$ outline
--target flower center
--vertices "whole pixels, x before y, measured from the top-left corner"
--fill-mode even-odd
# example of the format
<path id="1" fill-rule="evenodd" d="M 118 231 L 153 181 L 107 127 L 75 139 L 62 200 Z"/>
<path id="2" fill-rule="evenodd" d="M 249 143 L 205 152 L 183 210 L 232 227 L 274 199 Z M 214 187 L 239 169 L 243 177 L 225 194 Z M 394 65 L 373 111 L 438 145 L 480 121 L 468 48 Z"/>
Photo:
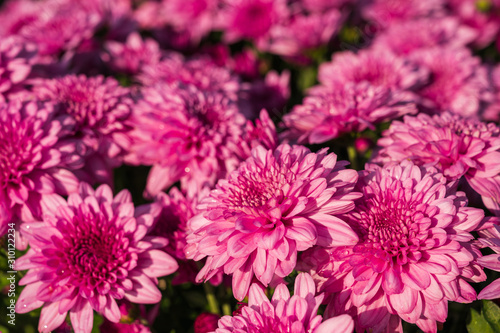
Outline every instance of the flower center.
<path id="1" fill-rule="evenodd" d="M 68 225 L 68 234 L 65 238 L 63 247 L 64 257 L 63 265 L 60 265 L 58 270 L 61 275 L 70 274 L 88 288 L 94 288 L 99 285 L 114 284 L 118 279 L 126 277 L 126 271 L 137 264 L 137 255 L 130 253 L 128 248 L 129 240 L 124 234 L 124 230 L 118 230 L 113 223 L 109 223 L 101 213 L 89 213 L 75 216 L 72 225 Z M 127 270 L 122 269 L 127 265 Z"/>

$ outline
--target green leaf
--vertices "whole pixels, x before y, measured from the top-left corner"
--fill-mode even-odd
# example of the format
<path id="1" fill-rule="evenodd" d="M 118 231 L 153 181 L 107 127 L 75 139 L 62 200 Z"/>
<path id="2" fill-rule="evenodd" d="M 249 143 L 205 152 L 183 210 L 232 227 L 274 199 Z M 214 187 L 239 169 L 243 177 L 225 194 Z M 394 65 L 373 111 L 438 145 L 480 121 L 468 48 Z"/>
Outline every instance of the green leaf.
<path id="1" fill-rule="evenodd" d="M 484 317 L 484 316 L 477 311 L 475 309 L 471 308 L 471 319 L 469 323 L 467 325 L 467 329 L 469 333 L 495 333 L 495 332 L 488 322 Z"/>
<path id="2" fill-rule="evenodd" d="M 500 307 L 495 304 L 495 303 L 491 301 L 483 300 L 483 307 L 482 311 L 483 315 L 486 320 L 490 325 L 495 332 L 500 332 Z"/>

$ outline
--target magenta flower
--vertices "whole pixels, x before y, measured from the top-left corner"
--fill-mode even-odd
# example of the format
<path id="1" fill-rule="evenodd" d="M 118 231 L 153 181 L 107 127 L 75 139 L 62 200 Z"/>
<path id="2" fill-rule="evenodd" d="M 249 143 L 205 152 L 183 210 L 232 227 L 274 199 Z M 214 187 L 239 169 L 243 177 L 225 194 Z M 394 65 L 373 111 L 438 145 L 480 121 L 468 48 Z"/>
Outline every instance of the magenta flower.
<path id="1" fill-rule="evenodd" d="M 306 273 L 300 273 L 295 280 L 294 293 L 292 297 L 285 284 L 280 284 L 276 287 L 271 302 L 258 284 L 253 284 L 250 288 L 248 305 L 240 309 L 240 314 L 232 316 L 225 316 L 220 319 L 215 333 L 252 333 L 256 332 L 265 333 L 281 333 L 292 332 L 303 333 L 307 332 L 314 333 L 325 333 L 329 332 L 344 333 L 353 333 L 354 323 L 351 317 L 345 314 L 323 321 L 322 315 L 317 315 L 317 311 L 324 297 L 323 293 L 316 296 L 316 287 L 310 275 Z"/>
<path id="2" fill-rule="evenodd" d="M 414 62 L 430 71 L 430 78 L 429 83 L 417 91 L 422 100 L 421 103 L 427 113 L 437 113 L 448 110 L 466 117 L 477 116 L 480 110 L 481 103 L 486 97 L 490 89 L 486 70 L 481 64 L 481 60 L 477 57 L 472 56 L 471 51 L 464 47 L 459 48 L 443 47 L 435 47 L 411 53 L 410 57 Z"/>
<path id="3" fill-rule="evenodd" d="M 268 0 L 239 0 L 235 1 L 224 1 L 225 7 L 221 12 L 220 24 L 225 32 L 224 38 L 229 42 L 234 42 L 243 39 L 250 39 L 257 42 L 264 37 L 275 23 L 288 14 L 288 10 L 285 1 L 281 0 L 274 1 Z"/>
<path id="4" fill-rule="evenodd" d="M 133 308 L 131 303 L 127 302 L 121 302 L 118 304 L 120 311 L 121 317 L 120 322 L 116 323 L 112 322 L 105 318 L 103 323 L 99 327 L 100 332 L 127 333 L 152 333 L 148 326 L 144 325 L 144 322 L 147 322 L 149 318 L 142 318 L 147 316 L 144 310 L 144 306 L 137 311 L 137 310 Z M 136 318 L 138 314 L 135 312 L 140 312 L 140 317 Z M 159 302 L 158 304 L 155 306 L 159 306 Z M 67 332 L 71 332 L 70 330 Z"/>
<path id="5" fill-rule="evenodd" d="M 381 165 L 392 161 L 399 162 L 409 159 L 418 165 L 433 166 L 446 176 L 448 181 L 456 183 L 463 177 L 470 184 L 473 189 L 483 196 L 483 200 L 487 205 L 487 200 L 493 196 L 495 192 L 489 189 L 495 186 L 496 179 L 500 179 L 500 128 L 492 123 L 486 124 L 476 120 L 468 119 L 449 113 L 431 116 L 420 113 L 417 117 L 406 116 L 403 122 L 394 121 L 378 142 L 381 149 L 372 157 L 372 161 Z M 488 209 L 493 207 L 488 204 Z"/>
<path id="6" fill-rule="evenodd" d="M 496 271 L 500 271 L 500 226 L 495 225 L 485 230 L 479 231 L 480 236 L 479 241 L 484 247 L 488 247 L 496 253 L 483 256 L 477 260 L 479 265 L 486 268 Z M 483 289 L 481 291 L 478 296 L 478 299 L 495 299 L 500 298 L 500 279 L 496 279 Z"/>
<path id="7" fill-rule="evenodd" d="M 80 332 L 90 332 L 93 324 L 93 309 L 114 323 L 120 320 L 121 314 L 116 300 L 125 299 L 134 303 L 158 303 L 161 299 L 161 294 L 156 285 L 156 278 L 173 273 L 178 268 L 175 260 L 167 254 L 157 249 L 166 245 L 166 239 L 147 235 L 158 211 L 155 206 L 147 205 L 134 208 L 130 194 L 126 189 L 114 197 L 108 185 L 102 185 L 94 191 L 88 184 L 82 183 L 79 188 L 79 192 L 70 195 L 67 201 L 60 197 L 53 197 L 53 202 L 47 203 L 43 221 L 28 224 L 31 231 L 30 249 L 27 254 L 16 261 L 16 270 L 29 270 L 19 283 L 25 286 L 16 304 L 16 311 L 21 314 L 43 306 L 40 317 L 38 328 L 40 332 L 50 332 L 61 324 L 69 313 L 74 330 Z"/>
<path id="8" fill-rule="evenodd" d="M 473 41 L 476 35 L 472 29 L 461 24 L 459 20 L 453 17 L 441 17 L 437 18 L 423 18 L 416 20 L 405 21 L 392 24 L 375 38 L 374 43 L 377 47 L 388 48 L 397 55 L 406 55 L 423 48 L 432 48 L 437 46 L 446 47 L 463 47 Z"/>
<path id="9" fill-rule="evenodd" d="M 217 179 L 224 176 L 228 170 L 234 170 L 233 165 L 239 161 L 231 149 L 236 149 L 245 121 L 243 115 L 239 113 L 235 104 L 219 93 L 211 93 L 200 91 L 195 86 L 173 85 L 164 85 L 143 89 L 143 99 L 139 101 L 130 123 L 137 127 L 132 134 L 134 143 L 131 148 L 131 155 L 127 158 L 128 162 L 135 164 L 153 165 L 149 175 L 146 190 L 147 195 L 153 196 L 180 180 L 182 188 L 186 190 L 189 196 L 194 196 L 202 187 L 214 185 Z"/>
<path id="10" fill-rule="evenodd" d="M 445 0 L 374 0 L 369 2 L 362 8 L 361 12 L 365 19 L 371 22 L 373 22 L 380 27 L 385 28 L 395 23 L 405 21 L 409 21 L 420 18 L 438 16 L 444 11 Z"/>
<path id="11" fill-rule="evenodd" d="M 122 72 L 131 75 L 135 75 L 141 72 L 143 66 L 148 65 L 153 66 L 159 63 L 162 55 L 158 43 L 152 39 L 147 39 L 143 41 L 141 37 L 137 32 L 132 32 L 127 38 L 126 42 L 122 43 L 115 41 L 110 41 L 106 42 L 105 47 L 107 53 L 102 56 L 105 61 L 108 62 L 115 71 Z"/>
<path id="12" fill-rule="evenodd" d="M 399 164 L 391 164 L 382 168 L 373 166 L 366 171 L 358 184 L 364 195 L 356 202 L 356 208 L 343 216 L 359 237 L 359 241 L 355 246 L 337 247 L 326 250 L 318 249 L 313 250 L 302 258 L 306 263 L 303 268 L 311 267 L 322 291 L 326 291 L 330 296 L 326 314 L 350 313 L 355 319 L 357 331 L 383 332 L 388 326 L 388 331 L 401 331 L 401 319 L 416 324 L 425 332 L 436 332 L 436 322 L 445 322 L 448 310 L 447 301 L 469 303 L 476 299 L 476 292 L 466 281 L 480 282 L 487 278 L 480 267 L 475 263 L 475 259 L 481 256 L 480 250 L 470 243 L 474 238 L 470 233 L 476 229 L 484 217 L 484 210 L 468 207 L 464 192 L 456 192 L 447 187 L 445 178 L 433 168 L 420 168 L 408 161 Z"/>
<path id="13" fill-rule="evenodd" d="M 494 40 L 500 29 L 499 12 L 500 4 L 497 0 L 489 1 L 465 0 L 447 0 L 448 5 L 451 9 L 451 13 L 459 19 L 465 25 L 471 28 L 474 32 L 476 36 L 473 43 L 479 48 L 484 48 Z"/>
<path id="14" fill-rule="evenodd" d="M 238 300 L 242 300 L 247 294 L 251 281 L 254 276 L 266 287 L 275 276 L 285 277 L 295 268 L 298 251 L 303 251 L 317 244 L 321 246 L 354 244 L 357 240 L 355 233 L 337 215 L 353 209 L 353 200 L 359 197 L 359 193 L 351 191 L 357 179 L 357 172 L 344 169 L 346 162 L 337 162 L 335 153 L 326 154 L 326 148 L 316 154 L 301 146 L 280 145 L 276 150 L 267 150 L 260 146 L 253 149 L 252 155 L 225 179 L 219 181 L 216 188 L 198 206 L 200 213 L 188 222 L 188 227 L 191 231 L 187 238 L 186 257 L 198 261 L 207 256 L 206 264 L 197 276 L 198 281 L 209 279 L 220 271 L 232 275 L 233 293 Z"/>
<path id="15" fill-rule="evenodd" d="M 76 154 L 76 148 L 74 144 L 64 139 L 74 126 L 73 120 L 66 116 L 57 116 L 53 109 L 53 105 L 33 100 L 26 102 L 16 100 L 8 103 L 1 103 L 0 109 L 0 231 L 3 236 L 8 222 L 31 221 L 41 217 L 41 210 L 40 203 L 45 197 L 55 193 L 66 194 L 76 191 L 79 181 L 65 162 L 81 160 Z M 22 250 L 27 245 L 24 240 L 19 240 L 16 245 Z"/>
<path id="16" fill-rule="evenodd" d="M 8 37 L 0 39 L 0 101 L 4 102 L 9 95 L 23 89 L 22 84 L 31 72 L 32 62 L 36 55 L 36 45 L 25 43 L 19 38 L 15 37 Z"/>
<path id="17" fill-rule="evenodd" d="M 355 83 L 366 82 L 375 87 L 383 87 L 393 92 L 404 91 L 412 91 L 419 87 L 427 81 L 427 71 L 411 63 L 406 59 L 397 56 L 388 50 L 381 48 L 371 48 L 354 53 L 349 51 L 334 54 L 331 62 L 324 63 L 319 67 L 318 79 L 321 85 L 332 89 L 336 89 L 350 82 Z M 321 86 L 320 90 L 325 89 Z"/>
<path id="18" fill-rule="evenodd" d="M 258 45 L 259 49 L 267 51 L 276 54 L 289 57 L 296 57 L 303 56 L 306 50 L 313 50 L 327 44 L 335 35 L 342 25 L 345 17 L 339 10 L 334 8 L 324 12 L 306 13 L 302 10 L 273 25 L 266 36 Z"/>
<path id="19" fill-rule="evenodd" d="M 206 333 L 213 332 L 217 329 L 218 321 L 220 317 L 221 316 L 216 314 L 204 312 L 199 315 L 196 319 L 194 323 L 194 333 Z"/>
<path id="20" fill-rule="evenodd" d="M 237 77 L 230 72 L 227 68 L 218 66 L 208 57 L 201 57 L 190 59 L 186 59 L 181 55 L 172 51 L 156 65 L 147 65 L 143 66 L 142 71 L 137 77 L 138 81 L 142 84 L 147 87 L 165 83 L 181 83 L 187 85 L 193 85 L 203 91 L 221 93 L 233 100 L 237 100 L 237 94 L 240 88 L 240 83 Z"/>
<path id="21" fill-rule="evenodd" d="M 129 133 L 131 126 L 125 124 L 131 113 L 133 103 L 128 89 L 121 87 L 115 79 L 101 76 L 92 77 L 69 75 L 64 77 L 50 80 L 40 80 L 34 88 L 35 95 L 39 98 L 55 104 L 60 114 L 68 115 L 75 121 L 76 125 L 73 136 L 79 147 L 80 153 L 85 160 L 85 170 L 89 175 L 85 180 L 91 183 L 96 182 L 112 184 L 112 168 L 119 166 L 123 157 L 128 150 L 130 143 Z"/>
<path id="22" fill-rule="evenodd" d="M 81 2 L 76 2 L 69 0 L 51 0 L 36 2 L 21 0 L 22 1 L 11 2 L 8 8 L 2 15 L 6 23 L 3 29 L 7 35 L 14 34 L 26 41 L 37 45 L 40 56 L 46 56 L 50 59 L 58 57 L 60 52 L 72 51 L 83 41 L 91 38 L 95 30 L 102 19 L 97 13 L 89 11 Z"/>
<path id="23" fill-rule="evenodd" d="M 398 93 L 393 93 L 384 86 L 374 86 L 365 81 L 357 84 L 349 82 L 335 89 L 319 86 L 315 87 L 313 96 L 306 97 L 302 105 L 295 106 L 292 112 L 283 117 L 284 126 L 288 129 L 283 135 L 288 138 L 296 140 L 300 143 L 308 143 L 312 144 L 323 143 L 349 132 L 361 132 L 368 128 L 374 129 L 376 124 L 416 112 L 415 104 L 411 103 L 411 95 L 402 92 Z"/>

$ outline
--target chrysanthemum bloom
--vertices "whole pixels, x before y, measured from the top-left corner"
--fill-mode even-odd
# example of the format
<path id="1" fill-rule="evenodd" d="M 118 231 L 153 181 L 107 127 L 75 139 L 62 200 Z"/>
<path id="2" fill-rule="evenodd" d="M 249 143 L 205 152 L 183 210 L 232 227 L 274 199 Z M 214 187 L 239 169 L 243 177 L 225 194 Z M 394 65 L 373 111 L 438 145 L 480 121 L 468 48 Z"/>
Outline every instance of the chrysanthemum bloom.
<path id="1" fill-rule="evenodd" d="M 70 195 L 67 201 L 60 197 L 53 197 L 53 202 L 46 204 L 43 221 L 29 224 L 31 232 L 30 249 L 27 254 L 16 260 L 16 270 L 30 269 L 18 283 L 25 286 L 16 304 L 16 312 L 25 313 L 42 306 L 38 328 L 40 332 L 50 332 L 61 324 L 69 313 L 73 328 L 77 332 L 90 332 L 93 324 L 93 309 L 112 322 L 119 322 L 121 315 L 116 300 L 125 299 L 131 302 L 148 304 L 160 302 L 162 296 L 156 285 L 156 278 L 173 273 L 177 268 L 177 263 L 172 257 L 157 249 L 166 245 L 167 239 L 147 235 L 153 223 L 154 215 L 158 212 L 157 207 L 150 205 L 141 206 L 134 208 L 130 193 L 125 189 L 114 197 L 108 185 L 102 185 L 94 191 L 88 184 L 82 183 L 79 188 L 79 192 Z"/>
<path id="2" fill-rule="evenodd" d="M 445 177 L 432 168 L 421 168 L 408 161 L 399 164 L 391 164 L 381 168 L 373 165 L 360 179 L 357 186 L 364 194 L 356 203 L 356 209 L 344 215 L 348 223 L 357 233 L 359 241 L 355 246 L 331 248 L 327 251 L 319 249 L 302 258 L 307 264 L 312 265 L 321 290 L 331 294 L 326 314 L 350 313 L 355 318 L 357 331 L 383 332 L 388 325 L 392 331 L 401 332 L 401 319 L 416 324 L 425 332 L 437 332 L 436 322 L 445 322 L 447 315 L 447 302 L 452 301 L 469 303 L 476 299 L 476 292 L 466 281 L 485 281 L 486 275 L 474 260 L 482 255 L 470 242 L 475 238 L 469 233 L 477 228 L 484 216 L 484 210 L 468 207 L 464 192 L 455 192 L 447 187 Z"/>
<path id="3" fill-rule="evenodd" d="M 319 86 L 315 88 L 314 95 L 306 97 L 302 105 L 295 106 L 292 112 L 283 117 L 283 126 L 288 129 L 283 136 L 296 140 L 300 143 L 308 143 L 312 144 L 323 143 L 349 132 L 360 132 L 368 128 L 373 129 L 376 124 L 396 118 L 406 114 L 416 113 L 415 103 L 411 103 L 411 96 L 402 92 L 393 93 L 385 87 L 371 85 L 366 81 L 357 84 L 350 82 L 336 89 Z"/>
<path id="4" fill-rule="evenodd" d="M 351 317 L 345 314 L 323 321 L 322 315 L 317 315 L 317 311 L 324 297 L 324 293 L 316 296 L 316 287 L 310 275 L 306 273 L 300 273 L 295 280 L 294 295 L 290 297 L 290 292 L 285 284 L 280 284 L 276 287 L 271 302 L 258 284 L 254 284 L 250 287 L 248 305 L 240 309 L 240 314 L 232 316 L 225 316 L 220 319 L 215 333 L 228 333 L 232 332 L 239 333 L 285 333 L 289 332 L 304 333 L 349 333 L 353 332 L 354 323 Z"/>
<path id="5" fill-rule="evenodd" d="M 66 161 L 77 161 L 81 159 L 76 155 L 74 143 L 63 140 L 73 128 L 75 122 L 67 116 L 56 116 L 52 104 L 35 101 L 23 102 L 16 100 L 0 104 L 0 202 L 0 233 L 4 235 L 7 222 L 28 221 L 41 217 L 40 201 L 46 196 L 54 193 L 67 194 L 76 191 L 78 184 L 78 180 L 71 170 L 64 166 Z M 21 249 L 26 247 L 26 242 L 20 241 L 15 244 Z"/>
<path id="6" fill-rule="evenodd" d="M 266 36 L 257 46 L 261 50 L 280 55 L 290 57 L 295 57 L 304 56 L 305 51 L 312 50 L 327 44 L 335 35 L 342 25 L 345 17 L 340 10 L 334 8 L 323 12 L 307 13 L 303 9 L 272 26 Z"/>
<path id="7" fill-rule="evenodd" d="M 189 59 L 185 59 L 182 55 L 171 51 L 162 61 L 155 65 L 147 65 L 143 66 L 142 71 L 137 77 L 138 81 L 146 87 L 152 86 L 165 83 L 181 83 L 187 85 L 193 85 L 203 91 L 222 93 L 232 100 L 236 100 L 238 91 L 240 90 L 240 83 L 237 77 L 235 76 L 226 68 L 215 65 L 213 61 L 207 57 L 201 57 Z"/>
<path id="8" fill-rule="evenodd" d="M 224 6 L 220 14 L 220 24 L 224 31 L 224 37 L 226 41 L 230 43 L 243 39 L 249 39 L 254 41 L 258 44 L 260 39 L 264 37 L 275 23 L 284 17 L 288 15 L 288 9 L 285 1 L 279 0 L 275 1 L 267 0 L 238 0 L 236 1 L 223 1 Z"/>
<path id="9" fill-rule="evenodd" d="M 359 197 L 359 193 L 351 192 L 357 179 L 357 173 L 353 170 L 343 169 L 347 162 L 337 162 L 335 153 L 327 154 L 326 148 L 315 154 L 302 146 L 281 145 L 274 150 L 266 150 L 260 145 L 252 150 L 252 155 L 225 179 L 219 181 L 216 188 L 198 206 L 200 213 L 187 222 L 190 233 L 187 238 L 186 257 L 197 261 L 207 257 L 206 264 L 197 276 L 197 281 L 208 280 L 218 272 L 222 271 L 226 274 L 232 274 L 233 294 L 240 301 L 247 295 L 251 280 L 254 276 L 266 287 L 275 276 L 284 277 L 291 273 L 296 264 L 297 252 L 306 250 L 314 245 L 326 246 L 335 245 L 351 245 L 357 242 L 357 235 L 337 215 L 351 210 L 354 206 L 353 200 Z"/>
<path id="10" fill-rule="evenodd" d="M 376 143 L 382 148 L 372 157 L 372 161 L 381 165 L 392 161 L 399 162 L 407 159 L 418 165 L 433 166 L 446 176 L 448 181 L 456 183 L 463 177 L 470 184 L 473 189 L 483 196 L 483 201 L 494 194 L 487 188 L 494 185 L 495 179 L 500 177 L 500 128 L 492 123 L 487 124 L 476 120 L 468 119 L 449 113 L 438 115 L 431 116 L 420 113 L 417 117 L 405 116 L 403 122 L 397 121 L 392 122 L 391 126 L 383 133 L 383 137 Z"/>
<path id="11" fill-rule="evenodd" d="M 197 213 L 196 206 L 198 202 L 198 197 L 201 197 L 208 193 L 209 189 L 205 188 L 198 193 L 196 197 L 192 198 L 187 197 L 179 191 L 177 187 L 173 187 L 168 194 L 161 192 L 154 198 L 156 203 L 162 208 L 155 220 L 155 223 L 150 233 L 151 235 L 163 237 L 168 240 L 168 245 L 161 249 L 176 259 L 179 267 L 175 275 L 172 280 L 172 284 L 176 285 L 187 282 L 194 283 L 198 272 L 199 268 L 194 261 L 186 259 L 184 249 L 187 244 L 186 240 L 187 232 L 187 221 Z M 217 285 L 222 282 L 222 273 L 210 279 L 212 284 Z"/>
<path id="12" fill-rule="evenodd" d="M 423 18 L 416 20 L 405 21 L 392 24 L 385 30 L 378 35 L 373 42 L 373 45 L 384 48 L 388 48 L 396 54 L 401 55 L 409 54 L 416 50 L 424 48 L 429 48 L 437 46 L 450 47 L 461 47 L 465 46 L 474 40 L 476 35 L 472 29 L 460 23 L 460 21 L 454 17 L 440 17 L 438 18 Z"/>
<path id="13" fill-rule="evenodd" d="M 412 91 L 426 83 L 428 72 L 411 63 L 407 59 L 396 56 L 395 54 L 386 49 L 380 48 L 371 48 L 354 53 L 349 51 L 334 54 L 331 62 L 324 63 L 319 67 L 318 79 L 322 86 L 325 86 L 334 90 L 348 83 L 358 83 L 367 82 L 373 86 L 378 87 L 383 87 L 393 92 L 404 91 Z"/>
<path id="14" fill-rule="evenodd" d="M 204 312 L 197 316 L 197 317 L 194 323 L 194 333 L 205 333 L 214 332 L 215 328 L 216 330 L 218 326 L 218 321 L 220 317 L 221 316 L 216 314 Z"/>
<path id="15" fill-rule="evenodd" d="M 238 112 L 236 105 L 221 94 L 204 92 L 191 85 L 187 86 L 174 84 L 168 85 L 164 84 L 143 89 L 143 98 L 139 101 L 131 122 L 136 128 L 132 134 L 134 143 L 131 148 L 131 155 L 127 158 L 128 162 L 135 164 L 154 165 L 149 174 L 146 190 L 147 195 L 153 196 L 180 180 L 182 188 L 191 196 L 206 185 L 210 186 L 214 184 L 219 177 L 224 177 L 227 171 L 234 169 L 233 165 L 238 161 L 229 147 L 236 147 L 241 135 L 245 120 L 242 114 Z"/>
<path id="16" fill-rule="evenodd" d="M 481 65 L 481 60 L 477 57 L 472 56 L 471 51 L 467 48 L 436 47 L 414 52 L 410 55 L 410 59 L 430 71 L 430 78 L 429 83 L 417 91 L 422 100 L 421 104 L 426 112 L 431 113 L 437 113 L 448 110 L 467 117 L 476 116 L 480 110 L 481 102 L 490 91 L 486 68 Z"/>
<path id="17" fill-rule="evenodd" d="M 107 53 L 102 56 L 105 61 L 109 63 L 114 70 L 120 72 L 131 75 L 135 75 L 139 73 L 144 65 L 154 65 L 159 62 L 162 55 L 158 43 L 152 39 L 147 39 L 143 41 L 141 37 L 137 32 L 132 32 L 127 38 L 126 43 L 121 43 L 117 41 L 107 41 L 105 44 L 105 48 Z"/>
<path id="18" fill-rule="evenodd" d="M 500 29 L 499 13 L 500 3 L 498 0 L 479 1 L 475 0 L 447 0 L 447 4 L 451 10 L 452 15 L 456 16 L 464 24 L 474 30 L 476 37 L 473 44 L 479 48 L 484 48 L 494 40 Z"/>
<path id="19" fill-rule="evenodd" d="M 410 21 L 419 18 L 437 16 L 444 11 L 445 0 L 373 0 L 375 1 L 366 2 L 366 5 L 362 7 L 361 12 L 364 18 L 382 28 L 385 28 L 394 23 L 405 21 Z"/>
<path id="20" fill-rule="evenodd" d="M 6 17 L 6 25 L 5 30 L 22 38 L 24 41 L 36 44 L 40 55 L 50 57 L 48 58 L 58 57 L 60 52 L 64 52 L 74 50 L 83 40 L 91 38 L 95 30 L 102 18 L 96 13 L 89 12 L 82 3 L 69 0 L 51 0 L 36 2 L 21 0 L 15 5 L 10 5 L 6 11 L 2 16 Z"/>
<path id="21" fill-rule="evenodd" d="M 480 236 L 479 241 L 484 247 L 488 247 L 493 250 L 495 254 L 486 255 L 478 259 L 478 264 L 486 268 L 496 271 L 500 271 L 500 226 L 495 225 L 485 230 L 479 231 Z M 478 296 L 478 299 L 496 299 L 500 298 L 500 279 L 496 279 L 483 289 L 481 291 Z"/>
<path id="22" fill-rule="evenodd" d="M 20 38 L 14 37 L 0 38 L 0 101 L 4 103 L 8 95 L 23 89 L 21 83 L 27 78 L 31 71 L 32 61 L 36 54 L 36 45 L 22 42 Z"/>
<path id="23" fill-rule="evenodd" d="M 75 121 L 76 125 L 73 135 L 79 147 L 81 155 L 85 158 L 85 170 L 90 176 L 88 182 L 96 182 L 112 183 L 111 169 L 121 164 L 121 159 L 128 150 L 130 144 L 129 133 L 131 127 L 125 124 L 131 113 L 133 103 L 128 89 L 120 86 L 116 79 L 101 76 L 93 77 L 87 77 L 83 75 L 69 75 L 64 77 L 50 80 L 41 80 L 34 88 L 35 95 L 39 98 L 54 103 L 60 114 L 68 115 Z"/>

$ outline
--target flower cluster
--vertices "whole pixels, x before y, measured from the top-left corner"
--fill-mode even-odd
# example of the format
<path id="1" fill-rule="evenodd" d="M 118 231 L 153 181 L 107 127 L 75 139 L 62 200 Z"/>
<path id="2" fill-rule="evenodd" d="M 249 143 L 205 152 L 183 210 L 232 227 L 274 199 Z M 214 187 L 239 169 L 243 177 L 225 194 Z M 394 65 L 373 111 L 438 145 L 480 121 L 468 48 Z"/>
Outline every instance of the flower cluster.
<path id="1" fill-rule="evenodd" d="M 493 271 L 500 271 L 500 0 L 0 0 L 0 255 L 0 292 L 11 306 L 9 316 L 19 315 L 14 331 L 67 332 L 146 332 L 244 333 L 403 332 L 408 326 L 428 333 L 449 332 L 465 326 L 470 333 L 500 331 L 500 323 L 487 311 L 499 309 L 500 283 Z M 1 329 L 12 333 L 14 320 L 0 318 Z M 480 312 L 469 304 L 479 299 L 484 303 Z"/>

